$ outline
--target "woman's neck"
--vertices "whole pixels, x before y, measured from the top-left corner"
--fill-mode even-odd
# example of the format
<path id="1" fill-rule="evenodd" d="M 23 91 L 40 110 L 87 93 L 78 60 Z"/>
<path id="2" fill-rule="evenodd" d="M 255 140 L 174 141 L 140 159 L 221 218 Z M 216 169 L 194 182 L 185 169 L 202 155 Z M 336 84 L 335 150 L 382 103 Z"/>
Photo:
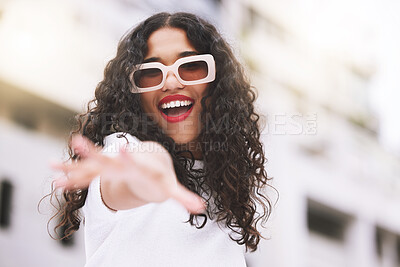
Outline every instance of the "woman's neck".
<path id="1" fill-rule="evenodd" d="M 180 151 L 182 151 L 182 155 L 185 157 L 190 158 L 194 157 L 195 160 L 202 160 L 203 158 L 203 154 L 201 150 L 200 143 L 196 141 L 197 142 L 193 142 L 193 141 L 186 144 L 177 144 L 177 149 Z M 189 152 L 190 150 L 190 154 Z"/>

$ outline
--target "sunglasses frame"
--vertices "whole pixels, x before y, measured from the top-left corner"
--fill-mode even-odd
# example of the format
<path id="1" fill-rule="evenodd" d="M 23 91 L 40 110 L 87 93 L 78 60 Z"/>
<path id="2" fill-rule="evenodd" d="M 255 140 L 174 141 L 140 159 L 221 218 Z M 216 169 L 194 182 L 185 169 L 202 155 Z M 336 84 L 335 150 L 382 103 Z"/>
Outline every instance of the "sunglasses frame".
<path id="1" fill-rule="evenodd" d="M 168 72 L 172 71 L 179 82 L 183 85 L 193 85 L 207 83 L 214 81 L 216 72 L 215 66 L 215 62 L 214 57 L 210 54 L 204 54 L 200 55 L 197 55 L 180 58 L 176 60 L 174 64 L 167 66 L 159 62 L 152 62 L 139 64 L 135 65 L 135 69 L 132 73 L 130 78 L 133 86 L 132 91 L 134 93 L 139 93 L 152 91 L 160 89 L 164 87 L 166 81 L 166 77 Z M 202 61 L 206 62 L 208 69 L 208 73 L 205 78 L 193 81 L 186 81 L 181 78 L 179 74 L 178 70 L 181 65 L 193 61 Z M 150 68 L 157 68 L 161 70 L 163 76 L 162 80 L 160 84 L 155 86 L 144 88 L 139 87 L 135 85 L 134 78 L 134 73 L 139 70 L 148 69 Z"/>

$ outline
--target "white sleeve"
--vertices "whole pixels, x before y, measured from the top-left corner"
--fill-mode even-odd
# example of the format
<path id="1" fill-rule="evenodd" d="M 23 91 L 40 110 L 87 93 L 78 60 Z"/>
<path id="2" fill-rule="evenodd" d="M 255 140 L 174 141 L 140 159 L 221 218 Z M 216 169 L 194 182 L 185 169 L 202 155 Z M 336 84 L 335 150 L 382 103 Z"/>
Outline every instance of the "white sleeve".
<path id="1" fill-rule="evenodd" d="M 103 218 L 102 219 L 115 217 L 116 212 L 109 209 L 104 203 L 101 196 L 100 185 L 100 177 L 98 177 L 93 180 L 89 186 L 86 201 L 83 210 L 85 217 L 88 215 L 94 219 L 93 217 Z M 128 144 L 131 146 L 137 146 L 140 144 L 140 140 L 133 136 L 129 134 L 123 133 L 115 133 L 105 137 L 104 141 L 104 145 L 102 153 L 110 157 L 116 157 L 119 153 L 120 149 Z"/>
<path id="2" fill-rule="evenodd" d="M 85 220 L 85 243 L 86 259 L 88 260 L 106 240 L 108 238 L 122 216 L 132 216 L 133 214 L 137 215 L 139 212 L 147 209 L 153 205 L 153 202 L 134 209 L 113 211 L 106 207 L 102 200 L 100 189 L 100 177 L 98 177 L 93 180 L 89 186 L 85 204 L 82 209 Z M 115 133 L 106 137 L 104 146 L 102 153 L 107 156 L 114 157 L 118 155 L 121 148 L 128 144 L 131 146 L 139 146 L 141 141 L 129 134 Z"/>

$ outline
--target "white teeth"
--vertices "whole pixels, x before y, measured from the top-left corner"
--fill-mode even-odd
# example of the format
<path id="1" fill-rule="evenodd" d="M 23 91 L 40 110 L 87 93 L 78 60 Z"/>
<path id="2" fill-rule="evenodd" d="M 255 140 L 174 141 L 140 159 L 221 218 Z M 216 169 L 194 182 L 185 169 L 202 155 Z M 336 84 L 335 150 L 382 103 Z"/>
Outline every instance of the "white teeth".
<path id="1" fill-rule="evenodd" d="M 188 106 L 194 103 L 191 102 L 193 101 L 187 100 L 183 100 L 185 101 L 172 101 L 167 103 L 163 103 L 161 106 L 162 109 L 173 108 L 175 107 Z"/>

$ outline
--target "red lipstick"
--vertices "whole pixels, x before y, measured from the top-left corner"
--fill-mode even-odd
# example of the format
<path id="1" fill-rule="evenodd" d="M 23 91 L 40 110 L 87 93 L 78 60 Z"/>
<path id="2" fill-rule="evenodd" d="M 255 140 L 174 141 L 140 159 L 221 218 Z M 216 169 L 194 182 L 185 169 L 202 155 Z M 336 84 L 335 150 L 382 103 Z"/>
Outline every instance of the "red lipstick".
<path id="1" fill-rule="evenodd" d="M 191 98 L 187 96 L 177 94 L 175 95 L 169 95 L 160 100 L 158 104 L 159 111 L 160 111 L 162 116 L 167 122 L 174 123 L 179 122 L 184 120 L 189 116 L 192 111 L 194 103 L 194 99 Z M 193 104 L 192 105 L 186 112 L 178 116 L 169 116 L 163 112 L 163 110 L 160 106 L 165 103 L 169 103 L 172 101 L 189 101 Z"/>

